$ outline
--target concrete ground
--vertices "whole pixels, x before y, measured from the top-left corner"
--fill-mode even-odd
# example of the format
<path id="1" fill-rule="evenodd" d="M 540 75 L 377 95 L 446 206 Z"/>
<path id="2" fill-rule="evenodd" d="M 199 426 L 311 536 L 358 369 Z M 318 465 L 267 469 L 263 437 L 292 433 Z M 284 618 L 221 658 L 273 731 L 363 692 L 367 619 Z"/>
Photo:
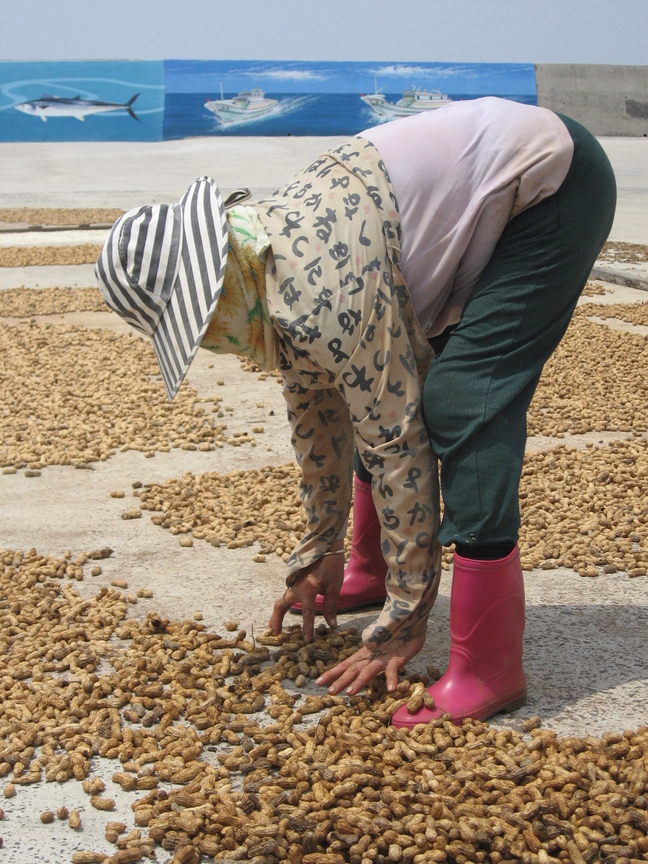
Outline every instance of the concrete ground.
<path id="1" fill-rule="evenodd" d="M 208 627 L 220 629 L 225 621 L 235 619 L 248 630 L 263 631 L 274 599 L 282 592 L 282 562 L 272 556 L 263 566 L 252 562 L 256 548 L 230 550 L 195 541 L 192 548 L 179 547 L 178 538 L 154 525 L 147 517 L 125 522 L 120 512 L 138 502 L 129 495 L 134 481 L 146 483 L 182 476 L 185 472 L 225 471 L 293 461 L 280 386 L 242 370 L 236 358 L 215 358 L 199 352 L 188 377 L 200 397 L 221 396 L 231 407 L 231 429 L 263 423 L 265 430 L 256 447 L 228 447 L 208 453 L 177 450 L 148 459 L 136 451 L 121 453 L 87 471 L 62 466 L 45 468 L 40 477 L 0 475 L 0 549 L 35 549 L 43 555 L 111 546 L 116 553 L 103 563 L 103 575 L 74 586 L 89 595 L 118 575 L 128 581 L 130 590 L 153 588 L 153 599 L 140 601 L 130 614 L 143 616 L 151 609 L 169 617 L 185 618 L 200 610 Z M 494 724 L 519 728 L 521 721 L 535 714 L 561 735 L 595 735 L 639 727 L 648 721 L 648 579 L 616 574 L 589 580 L 564 570 L 526 572 L 527 614 L 525 661 L 529 692 L 528 704 L 514 715 L 496 718 Z M 0 144 L 0 207 L 132 207 L 143 203 L 177 200 L 195 176 L 212 173 L 225 194 L 240 185 L 250 186 L 256 195 L 268 192 L 338 139 L 293 138 L 200 139 L 158 144 Z M 610 239 L 648 245 L 648 143 L 645 139 L 603 139 L 618 178 L 619 207 Z M 72 848 L 59 830 L 40 825 L 34 815 L 50 806 L 46 784 L 37 784 L 3 805 L 6 815 L 4 861 L 61 861 L 62 850 Z M 91 265 L 60 268 L 0 268 L 0 287 L 88 286 L 94 283 Z M 430 622 L 426 647 L 410 665 L 412 671 L 423 671 L 429 662 L 444 669 L 449 651 L 448 623 L 451 577 L 445 572 Z M 87 326 L 126 329 L 119 319 L 106 313 L 72 313 L 52 319 Z M 647 299 L 640 290 L 607 284 L 608 295 L 587 302 L 637 302 Z M 340 616 L 340 623 L 364 627 L 374 612 Z M 87 823 L 84 848 L 96 848 L 103 835 Z M 73 242 L 102 242 L 103 232 L 85 232 Z M 113 818 L 128 818 L 128 799 L 122 799 Z M 127 490 L 125 501 L 109 497 L 113 489 Z M 28 241 L 24 240 L 0 236 L 3 246 Z M 29 234 L 29 243 L 44 242 L 41 235 Z M 648 264 L 636 269 L 645 278 Z"/>

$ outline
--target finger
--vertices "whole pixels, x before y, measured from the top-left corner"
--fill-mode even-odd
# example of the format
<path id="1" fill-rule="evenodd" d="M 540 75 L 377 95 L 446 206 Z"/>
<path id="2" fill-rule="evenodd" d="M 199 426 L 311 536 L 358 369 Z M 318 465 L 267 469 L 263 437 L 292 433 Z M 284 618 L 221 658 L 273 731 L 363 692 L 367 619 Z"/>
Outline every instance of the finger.
<path id="1" fill-rule="evenodd" d="M 346 693 L 350 696 L 356 695 L 374 679 L 378 675 L 384 670 L 384 663 L 378 660 L 374 660 L 361 668 L 355 678 L 347 688 Z"/>
<path id="2" fill-rule="evenodd" d="M 398 683 L 398 672 L 405 664 L 405 660 L 400 658 L 392 658 L 388 663 L 385 671 L 385 675 L 387 690 L 390 693 L 396 690 Z"/>
<path id="3" fill-rule="evenodd" d="M 331 627 L 337 627 L 337 604 L 340 592 L 339 587 L 328 586 L 325 589 L 323 596 L 323 600 L 322 613 L 327 623 Z"/>
<path id="4" fill-rule="evenodd" d="M 343 691 L 346 687 L 350 686 L 355 679 L 357 674 L 352 667 L 347 669 L 332 682 L 328 688 L 327 692 L 332 695 L 336 695 Z"/>
<path id="5" fill-rule="evenodd" d="M 316 684 L 320 686 L 327 686 L 337 679 L 348 666 L 350 662 L 347 660 L 326 671 L 316 680 Z"/>
<path id="6" fill-rule="evenodd" d="M 283 608 L 282 599 L 275 601 L 272 614 L 269 622 L 269 626 L 275 636 L 280 634 L 282 630 L 283 614 Z"/>
<path id="7" fill-rule="evenodd" d="M 269 626 L 272 630 L 274 635 L 279 635 L 282 631 L 283 620 L 290 606 L 296 601 L 292 594 L 291 589 L 288 589 L 281 598 L 274 602 L 273 612 L 269 622 Z"/>
<path id="8" fill-rule="evenodd" d="M 334 681 L 350 667 L 363 660 L 369 658 L 369 654 L 363 647 L 345 660 L 330 669 L 325 671 L 315 682 L 320 686 L 327 686 Z"/>
<path id="9" fill-rule="evenodd" d="M 315 604 L 316 594 L 310 594 L 302 597 L 302 625 L 303 635 L 305 643 L 311 642 L 313 638 L 315 613 Z"/>
<path id="10" fill-rule="evenodd" d="M 366 680 L 370 680 L 381 671 L 381 664 L 368 658 L 364 658 L 347 668 L 329 687 L 328 691 L 331 695 L 335 695 L 346 689 L 348 694 L 352 695 L 358 691 L 364 684 L 357 688 L 354 686 L 356 681 L 361 680 L 365 681 L 364 674 L 364 670 L 369 667 L 372 667 L 368 677 Z"/>

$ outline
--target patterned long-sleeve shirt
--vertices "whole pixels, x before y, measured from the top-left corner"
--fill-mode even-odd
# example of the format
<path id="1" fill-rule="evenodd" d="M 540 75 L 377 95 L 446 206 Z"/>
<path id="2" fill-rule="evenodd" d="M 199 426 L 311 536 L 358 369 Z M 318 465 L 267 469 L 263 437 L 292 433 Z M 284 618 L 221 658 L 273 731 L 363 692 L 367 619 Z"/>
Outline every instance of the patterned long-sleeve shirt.
<path id="1" fill-rule="evenodd" d="M 377 622 L 364 631 L 363 642 L 378 653 L 423 632 L 438 589 L 441 551 L 436 539 L 439 525 L 438 463 L 430 447 L 422 412 L 421 384 L 433 354 L 420 328 L 398 266 L 400 222 L 396 201 L 378 151 L 367 139 L 355 138 L 324 155 L 271 198 L 254 204 L 270 240 L 266 266 L 267 309 L 277 334 L 277 347 L 295 452 L 302 471 L 302 498 L 308 517 L 308 532 L 288 561 L 290 585 L 302 569 L 322 556 L 342 530 L 350 508 L 354 443 L 372 476 L 372 492 L 381 524 L 381 550 L 388 566 L 387 599 Z"/>

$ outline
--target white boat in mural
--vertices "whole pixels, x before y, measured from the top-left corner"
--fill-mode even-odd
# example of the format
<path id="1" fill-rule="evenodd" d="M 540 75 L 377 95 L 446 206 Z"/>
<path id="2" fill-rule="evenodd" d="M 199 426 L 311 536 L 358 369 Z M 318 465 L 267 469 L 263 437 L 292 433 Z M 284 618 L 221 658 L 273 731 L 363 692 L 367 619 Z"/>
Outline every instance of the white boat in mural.
<path id="1" fill-rule="evenodd" d="M 224 99 L 221 84 L 221 99 L 206 100 L 206 108 L 211 111 L 224 123 L 228 123 L 252 120 L 269 113 L 278 106 L 279 100 L 266 97 L 264 92 L 259 87 L 241 91 L 234 98 Z"/>
<path id="2" fill-rule="evenodd" d="M 362 99 L 380 119 L 392 119 L 437 109 L 446 105 L 452 101 L 449 96 L 435 89 L 429 90 L 413 86 L 402 91 L 402 97 L 396 102 L 389 102 L 385 95 L 376 88 L 374 94 L 360 95 Z"/>

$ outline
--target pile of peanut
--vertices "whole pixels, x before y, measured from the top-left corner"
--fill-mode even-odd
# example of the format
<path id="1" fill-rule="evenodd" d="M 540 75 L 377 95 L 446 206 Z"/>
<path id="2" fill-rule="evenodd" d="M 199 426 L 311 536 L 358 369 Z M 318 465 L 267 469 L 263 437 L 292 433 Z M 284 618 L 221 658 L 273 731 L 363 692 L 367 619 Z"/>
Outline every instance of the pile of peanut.
<path id="1" fill-rule="evenodd" d="M 293 464 L 256 470 L 238 470 L 221 475 L 211 471 L 197 476 L 189 472 L 179 479 L 172 479 L 164 483 L 147 485 L 139 491 L 140 509 L 154 511 L 151 520 L 176 535 L 191 534 L 192 538 L 209 541 L 214 547 L 241 548 L 256 543 L 260 545 L 259 561 L 265 560 L 265 555 L 275 553 L 285 560 L 304 530 L 306 522 L 304 510 L 299 497 L 299 467 Z"/>
<path id="2" fill-rule="evenodd" d="M 260 864 L 362 864 L 519 861 L 530 864 L 644 860 L 648 852 L 648 727 L 596 737 L 559 739 L 533 718 L 518 732 L 468 720 L 458 727 L 445 717 L 408 732 L 389 727 L 390 715 L 402 704 L 413 706 L 429 678 L 405 677 L 391 696 L 379 680 L 365 694 L 348 699 L 330 696 L 312 685 L 312 679 L 356 650 L 360 637 L 353 631 L 330 632 L 321 624 L 312 643 L 304 645 L 298 625 L 278 637 L 253 638 L 231 621 L 223 635 L 209 632 L 197 621 L 172 621 L 150 611 L 143 621 L 127 618 L 128 601 L 120 591 L 104 588 L 92 599 L 81 599 L 73 584 L 110 549 L 57 559 L 31 552 L 1 552 L 0 768 L 6 800 L 31 783 L 52 782 L 52 807 L 40 816 L 44 823 L 67 819 L 72 831 L 81 828 L 82 818 L 66 804 L 66 781 L 82 783 L 90 805 L 107 820 L 105 835 L 115 852 L 78 848 L 72 862 L 126 864 L 153 856 L 158 845 L 173 855 L 175 864 L 196 864 L 203 857 Z M 132 796 L 132 826 L 108 818 L 115 805 L 110 782 Z"/>
<path id="3" fill-rule="evenodd" d="M 648 451 L 644 440 L 614 441 L 607 447 L 588 446 L 582 450 L 561 446 L 550 451 L 526 454 L 520 489 L 522 523 L 519 544 L 523 569 L 569 567 L 584 576 L 596 576 L 602 573 L 627 572 L 630 577 L 645 576 L 648 566 L 648 503 L 645 492 L 648 469 Z M 176 534 L 234 548 L 259 544 L 260 551 L 255 560 L 263 562 L 267 554 L 274 553 L 285 560 L 305 529 L 306 521 L 299 499 L 299 470 L 293 464 L 258 470 L 238 470 L 220 475 L 212 471 L 198 475 L 188 473 L 180 478 L 145 486 L 139 493 L 141 510 L 152 511 L 152 521 Z M 347 535 L 347 546 L 352 532 L 352 520 Z"/>
<path id="4" fill-rule="evenodd" d="M 642 434 L 648 430 L 648 377 L 644 373 L 648 363 L 648 341 L 640 334 L 617 331 L 588 320 L 588 313 L 599 315 L 604 307 L 587 306 L 587 310 L 578 309 L 561 343 L 546 364 L 528 413 L 528 434 L 561 437 L 566 433 L 577 435 L 593 431 L 603 431 Z"/>
<path id="5" fill-rule="evenodd" d="M 599 296 L 603 296 L 607 293 L 607 289 L 602 285 L 595 282 L 589 281 L 586 285 L 581 295 L 585 297 Z"/>
<path id="6" fill-rule="evenodd" d="M 5 473 L 21 469 L 36 470 L 53 464 L 83 467 L 108 458 L 119 450 L 139 450 L 149 456 L 175 448 L 209 451 L 226 445 L 233 438 L 225 432 L 225 424 L 196 404 L 196 392 L 184 382 L 172 404 L 168 401 L 153 351 L 149 343 L 137 337 L 93 328 L 81 329 L 65 325 L 40 324 L 30 321 L 19 325 L 0 325 L 0 348 L 5 374 L 0 371 L 0 467 Z M 253 441 L 247 432 L 235 440 L 236 445 Z M 217 407 L 221 397 L 214 397 L 210 401 Z"/>
<path id="7" fill-rule="evenodd" d="M 64 265 L 95 264 L 102 250 L 102 245 L 63 246 L 0 247 L 0 267 L 18 267 Z"/>
<path id="8" fill-rule="evenodd" d="M 584 314 L 602 319 L 614 319 L 642 326 L 648 326 L 648 303 L 636 303 L 632 304 L 611 304 L 607 305 L 589 304 L 582 306 L 580 311 Z"/>
<path id="9" fill-rule="evenodd" d="M 97 287 L 87 288 L 44 288 L 37 291 L 21 289 L 5 289 L 0 292 L 0 317 L 29 318 L 34 316 L 55 315 L 62 315 L 69 312 L 111 312 Z"/>
<path id="10" fill-rule="evenodd" d="M 181 445 L 176 429 L 183 429 L 185 447 L 222 445 L 224 440 L 199 409 L 189 408 L 196 395 L 185 384 L 169 409 L 152 350 L 145 342 L 118 334 L 31 322 L 29 327 L 0 325 L 0 349 L 13 371 L 0 379 L 0 397 L 8 408 L 3 417 L 3 437 L 12 443 L 0 446 L 0 467 L 36 467 L 94 461 L 112 454 L 117 447 L 129 446 L 150 453 Z M 589 315 L 623 315 L 626 320 L 645 321 L 646 304 L 629 307 L 588 307 L 578 310 L 561 345 L 547 363 L 528 414 L 528 434 L 559 437 L 599 431 L 641 436 L 648 430 L 648 378 L 642 373 L 648 362 L 648 348 L 643 335 L 615 331 L 587 319 Z M 62 313 L 68 308 L 68 293 L 53 294 L 19 289 L 0 301 L 12 315 Z M 34 449 L 26 443 L 40 436 L 31 419 L 40 413 L 48 418 L 44 428 L 64 429 L 70 452 L 64 455 L 61 447 L 40 441 Z M 99 404 L 87 389 L 87 382 L 98 379 L 110 385 L 101 388 Z M 80 303 L 103 309 L 98 292 L 90 292 Z M 175 422 L 179 403 L 184 403 L 181 415 L 191 411 L 195 416 L 188 422 Z M 72 395 L 64 382 L 77 379 L 80 395 Z M 245 368 L 257 371 L 249 362 Z M 170 417 L 169 434 L 165 432 Z"/>
<path id="11" fill-rule="evenodd" d="M 642 263 L 648 261 L 648 246 L 641 244 L 621 242 L 622 241 L 608 241 L 604 245 L 599 255 L 599 260 L 621 263 Z"/>
<path id="12" fill-rule="evenodd" d="M 52 226 L 71 227 L 89 225 L 112 224 L 123 214 L 124 210 L 113 208 L 0 208 L 0 225 Z"/>
<path id="13" fill-rule="evenodd" d="M 243 370 L 257 374 L 260 380 L 266 380 L 266 378 L 271 377 L 278 381 L 281 384 L 283 380 L 280 370 L 272 370 L 268 371 L 261 369 L 250 357 L 240 357 L 239 359 Z"/>
<path id="14" fill-rule="evenodd" d="M 520 489 L 522 524 L 520 538 L 523 569 L 569 567 L 584 576 L 596 576 L 602 573 L 627 572 L 630 577 L 644 576 L 648 565 L 648 504 L 644 474 L 648 469 L 648 452 L 645 439 L 614 442 L 604 447 L 587 446 L 584 450 L 561 447 L 545 453 L 528 454 L 525 459 Z"/>

